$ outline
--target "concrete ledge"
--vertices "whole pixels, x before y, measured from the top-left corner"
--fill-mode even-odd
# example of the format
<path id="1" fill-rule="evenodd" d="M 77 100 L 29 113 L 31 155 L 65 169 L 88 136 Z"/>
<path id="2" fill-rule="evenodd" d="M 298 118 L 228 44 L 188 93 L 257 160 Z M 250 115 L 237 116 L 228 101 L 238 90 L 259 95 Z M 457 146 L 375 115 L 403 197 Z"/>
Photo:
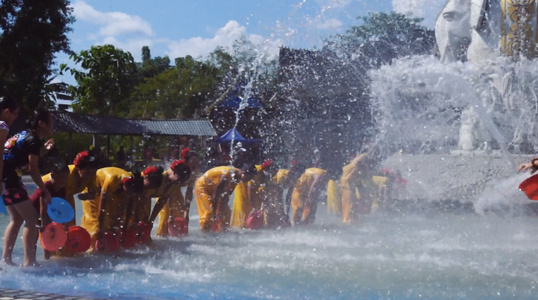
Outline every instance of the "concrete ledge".
<path id="1" fill-rule="evenodd" d="M 443 201 L 455 201 L 463 203 L 471 202 L 489 186 L 500 180 L 516 176 L 518 163 L 530 162 L 532 155 L 512 155 L 507 158 L 496 152 L 489 153 L 475 152 L 465 153 L 440 154 L 424 155 L 396 155 L 389 157 L 383 162 L 383 166 L 398 171 L 407 181 L 405 188 L 392 195 L 393 199 L 414 201 L 423 200 L 432 202 Z"/>
<path id="2" fill-rule="evenodd" d="M 61 295 L 55 294 L 44 293 L 32 292 L 22 290 L 4 289 L 0 289 L 0 300 L 9 300 L 16 299 L 21 300 L 25 299 L 38 300 L 102 300 L 102 299 L 82 297 Z"/>

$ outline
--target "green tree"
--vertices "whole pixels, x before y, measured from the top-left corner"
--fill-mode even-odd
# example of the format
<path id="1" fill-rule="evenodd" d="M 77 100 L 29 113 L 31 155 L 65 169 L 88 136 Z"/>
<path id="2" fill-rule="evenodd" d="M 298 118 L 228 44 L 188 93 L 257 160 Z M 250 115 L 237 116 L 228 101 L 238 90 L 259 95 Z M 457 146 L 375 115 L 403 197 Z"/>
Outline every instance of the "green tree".
<path id="1" fill-rule="evenodd" d="M 170 64 L 170 60 L 168 56 L 151 58 L 151 54 L 150 50 L 148 46 L 144 46 L 142 49 L 142 62 L 139 66 L 140 73 L 143 78 L 150 78 L 155 76 L 171 68 Z"/>
<path id="2" fill-rule="evenodd" d="M 81 70 L 62 65 L 62 71 L 70 71 L 79 85 L 71 86 L 70 90 L 75 101 L 74 106 L 75 110 L 86 113 L 101 115 L 118 116 L 124 116 L 128 110 L 129 102 L 129 98 L 137 82 L 137 69 L 131 54 L 115 48 L 114 45 L 92 46 L 90 50 L 81 51 L 79 54 L 74 53 L 69 57 L 77 64 L 81 66 Z"/>
<path id="3" fill-rule="evenodd" d="M 219 97 L 208 107 L 208 112 L 218 107 L 220 102 L 230 97 L 250 98 L 254 98 L 261 102 L 268 103 L 270 99 L 274 96 L 276 90 L 278 74 L 278 60 L 270 57 L 257 49 L 255 45 L 246 39 L 246 37 L 242 37 L 235 41 L 233 47 L 233 54 L 227 53 L 223 48 L 217 48 L 210 56 L 208 62 L 216 66 L 221 70 L 218 88 Z"/>
<path id="4" fill-rule="evenodd" d="M 419 18 L 409 18 L 405 15 L 393 12 L 391 13 L 370 13 L 366 16 L 357 18 L 362 21 L 362 25 L 352 26 L 345 34 L 336 36 L 336 38 L 328 42 L 328 48 L 351 60 L 358 61 L 368 68 L 374 68 L 384 64 L 390 63 L 393 59 L 405 56 L 427 54 L 432 53 L 435 43 L 434 31 L 424 26 L 420 25 L 423 19 Z"/>
<path id="5" fill-rule="evenodd" d="M 131 97 L 133 102 L 130 117 L 153 118 L 161 119 L 166 118 L 192 118 L 197 116 L 199 112 L 213 96 L 217 81 L 219 70 L 215 67 L 209 64 L 194 60 L 192 57 L 188 56 L 183 58 L 177 58 L 175 67 L 165 71 L 151 78 L 145 78 L 143 82 L 138 85 Z"/>
<path id="6" fill-rule="evenodd" d="M 3 0 L 0 5 L 0 83 L 0 94 L 9 93 L 22 100 L 23 108 L 26 112 L 33 111 L 45 97 L 45 86 L 54 73 L 53 62 L 56 53 L 61 51 L 69 52 L 69 42 L 66 34 L 72 29 L 68 26 L 73 22 L 72 11 L 67 0 Z"/>

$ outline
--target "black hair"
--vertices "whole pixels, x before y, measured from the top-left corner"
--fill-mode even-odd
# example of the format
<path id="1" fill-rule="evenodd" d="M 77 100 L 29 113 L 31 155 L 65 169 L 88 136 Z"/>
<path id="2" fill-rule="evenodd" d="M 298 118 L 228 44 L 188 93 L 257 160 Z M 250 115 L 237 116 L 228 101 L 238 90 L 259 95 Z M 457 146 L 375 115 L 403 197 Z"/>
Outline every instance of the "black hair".
<path id="1" fill-rule="evenodd" d="M 291 167 L 290 172 L 301 175 L 305 172 L 306 168 L 305 165 L 299 163 Z"/>
<path id="2" fill-rule="evenodd" d="M 67 165 L 63 160 L 58 158 L 53 160 L 52 163 L 51 173 L 55 173 L 56 174 L 64 172 L 69 172 L 69 168 Z"/>
<path id="3" fill-rule="evenodd" d="M 160 187 L 163 181 L 163 174 L 164 170 L 161 166 L 157 167 L 157 171 L 155 172 L 149 173 L 151 174 L 146 175 L 151 186 L 152 187 Z"/>
<path id="4" fill-rule="evenodd" d="M 19 106 L 16 100 L 13 96 L 9 95 L 4 95 L 6 96 L 0 97 L 0 110 L 8 109 L 12 111 L 15 111 Z"/>
<path id="5" fill-rule="evenodd" d="M 277 173 L 276 172 L 281 168 L 276 164 L 271 164 L 266 170 L 266 171 L 271 172 Z"/>
<path id="6" fill-rule="evenodd" d="M 173 172 L 177 175 L 181 177 L 185 176 L 185 178 L 186 178 L 190 177 L 191 173 L 191 169 L 190 168 L 187 164 L 183 163 L 179 164 L 173 169 Z"/>
<path id="7" fill-rule="evenodd" d="M 200 155 L 197 153 L 193 151 L 188 151 L 186 155 L 185 156 L 184 160 L 186 161 L 190 161 L 193 158 L 200 158 Z"/>
<path id="8" fill-rule="evenodd" d="M 244 164 L 242 168 L 246 175 L 255 175 L 257 174 L 257 170 L 255 165 L 253 164 Z"/>
<path id="9" fill-rule="evenodd" d="M 140 171 L 136 170 L 133 174 L 133 179 L 128 181 L 127 183 L 127 187 L 130 188 L 132 192 L 139 194 L 143 193 L 144 189 L 144 180 L 142 175 Z"/>
<path id="10" fill-rule="evenodd" d="M 34 130 L 38 128 L 39 124 L 40 120 L 41 121 L 47 124 L 49 123 L 51 118 L 52 118 L 51 114 L 47 109 L 43 108 L 38 108 L 33 114 L 29 124 L 30 128 L 30 129 Z"/>
<path id="11" fill-rule="evenodd" d="M 77 169 L 89 169 L 87 168 L 97 169 L 99 168 L 99 164 L 98 160 L 95 156 L 91 155 L 87 156 L 87 157 L 76 164 Z"/>

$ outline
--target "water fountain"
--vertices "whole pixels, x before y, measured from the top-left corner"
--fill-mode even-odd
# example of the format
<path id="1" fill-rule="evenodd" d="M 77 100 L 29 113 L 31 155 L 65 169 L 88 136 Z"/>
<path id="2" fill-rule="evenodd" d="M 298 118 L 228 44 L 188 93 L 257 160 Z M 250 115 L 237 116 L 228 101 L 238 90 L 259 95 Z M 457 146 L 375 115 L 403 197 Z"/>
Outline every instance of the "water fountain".
<path id="1" fill-rule="evenodd" d="M 430 201 L 453 201 L 465 203 L 475 203 L 485 191 L 490 192 L 498 182 L 515 177 L 516 164 L 529 160 L 537 144 L 535 137 L 535 125 L 538 85 L 533 75 L 538 69 L 538 64 L 532 59 L 535 54 L 537 5 L 535 1 L 472 1 L 450 0 L 439 15 L 436 24 L 436 36 L 441 59 L 430 57 L 410 57 L 372 72 L 373 88 L 378 108 L 382 112 L 378 120 L 382 127 L 383 139 L 391 142 L 397 155 L 391 157 L 385 163 L 413 179 L 408 186 L 407 193 L 398 197 L 409 200 L 424 199 Z M 516 190 L 504 202 L 510 206 L 516 198 L 520 203 L 525 201 Z M 479 211 L 484 210 L 481 202 Z"/>
<path id="2" fill-rule="evenodd" d="M 43 269 L 25 270 L 3 266 L 0 275 L 0 287 L 100 298 L 139 299 L 217 298 L 222 299 L 444 299 L 465 298 L 482 299 L 501 298 L 535 299 L 538 293 L 535 262 L 538 258 L 538 219 L 524 214 L 477 214 L 473 212 L 449 209 L 420 210 L 418 204 L 408 210 L 380 211 L 363 217 L 358 227 L 344 226 L 339 218 L 327 214 L 321 205 L 314 226 L 276 231 L 235 231 L 220 235 L 203 235 L 199 233 L 195 206 L 191 208 L 191 228 L 189 236 L 182 239 L 155 238 L 154 249 L 142 248 L 126 251 L 117 256 L 95 255 L 46 261 Z M 453 201 L 474 203 L 477 210 L 486 211 L 492 202 L 505 203 L 519 201 L 516 185 L 523 178 L 515 176 L 515 164 L 529 156 L 514 153 L 523 152 L 526 144 L 514 137 L 532 136 L 527 118 L 518 108 L 533 107 L 533 76 L 537 66 L 533 61 L 521 60 L 514 62 L 511 57 L 495 56 L 492 61 L 480 63 L 469 57 L 468 62 L 450 61 L 445 51 L 444 59 L 429 57 L 409 57 L 372 72 L 373 89 L 380 112 L 380 140 L 397 152 L 383 163 L 398 169 L 408 181 L 408 189 L 399 199 L 415 203 Z M 469 20 L 475 20 L 473 6 L 490 9 L 481 22 L 493 15 L 493 5 L 520 3 L 524 1 L 449 1 L 453 4 L 471 3 Z M 456 39 L 460 43 L 447 43 L 449 50 L 466 44 L 473 50 L 478 32 L 473 31 L 470 40 Z M 23 251 L 19 243 L 14 259 L 19 261 Z M 500 89 L 502 82 L 512 82 L 509 89 Z M 467 60 L 457 51 L 451 57 Z M 460 16 L 454 12 L 440 16 Z M 0 224 L 5 225 L 6 219 L 0 216 Z"/>

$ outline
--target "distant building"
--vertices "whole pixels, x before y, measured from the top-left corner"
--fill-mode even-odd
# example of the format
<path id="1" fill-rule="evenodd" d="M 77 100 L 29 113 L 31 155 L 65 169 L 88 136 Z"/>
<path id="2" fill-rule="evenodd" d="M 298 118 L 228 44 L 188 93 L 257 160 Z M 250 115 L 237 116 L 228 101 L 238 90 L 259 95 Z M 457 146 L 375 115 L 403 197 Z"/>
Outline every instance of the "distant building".
<path id="1" fill-rule="evenodd" d="M 73 100 L 73 99 L 70 95 L 63 93 L 56 93 L 55 96 L 55 100 L 53 100 L 55 103 L 55 108 L 60 111 L 64 111 L 73 112 L 72 104 Z"/>

